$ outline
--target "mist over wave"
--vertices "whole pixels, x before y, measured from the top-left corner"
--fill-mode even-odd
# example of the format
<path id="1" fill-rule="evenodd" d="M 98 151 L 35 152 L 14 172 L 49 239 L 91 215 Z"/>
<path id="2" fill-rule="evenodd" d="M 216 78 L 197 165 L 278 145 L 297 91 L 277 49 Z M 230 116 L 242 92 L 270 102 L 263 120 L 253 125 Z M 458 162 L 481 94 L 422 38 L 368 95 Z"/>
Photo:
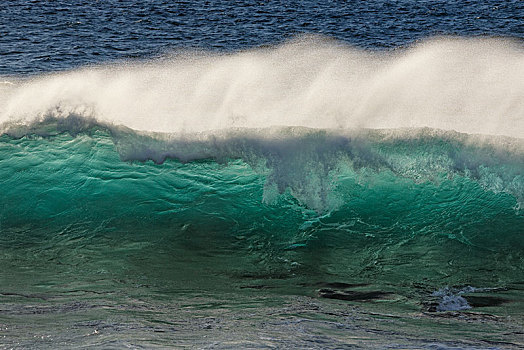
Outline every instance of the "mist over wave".
<path id="1" fill-rule="evenodd" d="M 3 76 L 0 86 L 0 128 L 5 132 L 15 125 L 27 125 L 47 117 L 62 118 L 72 115 L 95 119 L 99 122 L 125 126 L 137 130 L 170 133 L 188 133 L 233 128 L 261 128 L 275 125 L 338 129 L 353 128 L 386 128 L 423 127 L 522 138 L 524 131 L 524 51 L 520 42 L 501 39 L 438 38 L 401 50 L 390 52 L 373 52 L 361 50 L 322 37 L 302 37 L 281 45 L 227 54 L 199 52 L 176 53 L 162 59 L 143 62 L 124 62 L 27 78 Z"/>

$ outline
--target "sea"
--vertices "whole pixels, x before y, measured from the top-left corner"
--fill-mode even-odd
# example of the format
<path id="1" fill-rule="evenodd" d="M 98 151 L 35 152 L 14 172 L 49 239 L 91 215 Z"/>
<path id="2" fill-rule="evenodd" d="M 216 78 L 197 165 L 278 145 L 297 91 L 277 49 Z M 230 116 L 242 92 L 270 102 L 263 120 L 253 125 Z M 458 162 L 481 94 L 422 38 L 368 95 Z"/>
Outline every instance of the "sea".
<path id="1" fill-rule="evenodd" d="M 351 1 L 238 0 L 180 1 L 3 0 L 0 6 L 0 349 L 524 349 L 524 1 L 391 0 Z"/>

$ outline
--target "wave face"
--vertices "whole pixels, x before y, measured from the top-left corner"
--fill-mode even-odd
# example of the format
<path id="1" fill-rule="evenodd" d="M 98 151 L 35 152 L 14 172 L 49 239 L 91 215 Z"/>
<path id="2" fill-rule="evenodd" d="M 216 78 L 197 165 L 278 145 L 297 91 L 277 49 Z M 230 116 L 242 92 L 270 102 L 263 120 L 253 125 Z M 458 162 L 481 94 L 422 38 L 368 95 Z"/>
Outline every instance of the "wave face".
<path id="1" fill-rule="evenodd" d="M 245 269 L 245 260 L 250 260 L 249 274 L 257 274 L 267 270 L 290 274 L 323 270 L 310 260 L 317 250 L 332 250 L 320 264 L 342 279 L 349 273 L 360 278 L 385 272 L 390 259 L 398 253 L 400 263 L 383 277 L 391 282 L 404 278 L 412 280 L 442 278 L 440 268 L 449 269 L 446 281 L 450 284 L 507 283 L 522 273 L 523 245 L 524 152 L 521 139 L 478 136 L 429 129 L 336 131 L 299 128 L 237 129 L 183 137 L 166 134 L 138 133 L 126 128 L 109 128 L 70 118 L 45 121 L 32 129 L 46 132 L 46 137 L 33 133 L 17 138 L 5 134 L 0 140 L 1 212 L 0 220 L 4 238 L 43 237 L 65 244 L 73 237 L 89 240 L 108 235 L 122 244 L 126 239 L 143 239 L 153 245 L 158 236 L 182 243 L 190 237 L 193 243 L 223 253 L 235 247 L 240 258 L 227 264 L 233 271 Z M 480 276 L 472 271 L 487 267 L 499 273 Z M 339 249 L 352 253 L 341 258 L 337 253 Z M 83 129 L 70 130 L 83 123 Z M 455 261 L 453 266 L 445 267 L 449 261 Z"/>

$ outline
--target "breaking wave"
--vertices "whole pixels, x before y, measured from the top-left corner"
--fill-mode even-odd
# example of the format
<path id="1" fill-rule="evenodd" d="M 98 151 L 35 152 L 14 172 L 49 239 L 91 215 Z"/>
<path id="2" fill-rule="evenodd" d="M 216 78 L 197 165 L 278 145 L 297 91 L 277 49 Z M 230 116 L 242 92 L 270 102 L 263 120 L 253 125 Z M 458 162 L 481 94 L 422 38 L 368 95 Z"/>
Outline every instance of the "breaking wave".
<path id="1" fill-rule="evenodd" d="M 231 54 L 183 53 L 151 62 L 114 64 L 29 78 L 5 77 L 0 90 L 0 172 L 1 176 L 0 223 L 3 228 L 30 225 L 64 227 L 82 218 L 92 230 L 115 220 L 124 225 L 180 227 L 181 232 L 194 225 L 241 235 L 278 232 L 290 247 L 300 247 L 307 238 L 326 231 L 340 235 L 392 235 L 401 241 L 407 235 L 445 236 L 466 245 L 486 248 L 522 246 L 524 187 L 524 102 L 523 51 L 519 43 L 496 39 L 435 39 L 398 52 L 379 53 L 365 52 L 320 38 L 301 38 L 284 45 Z"/>

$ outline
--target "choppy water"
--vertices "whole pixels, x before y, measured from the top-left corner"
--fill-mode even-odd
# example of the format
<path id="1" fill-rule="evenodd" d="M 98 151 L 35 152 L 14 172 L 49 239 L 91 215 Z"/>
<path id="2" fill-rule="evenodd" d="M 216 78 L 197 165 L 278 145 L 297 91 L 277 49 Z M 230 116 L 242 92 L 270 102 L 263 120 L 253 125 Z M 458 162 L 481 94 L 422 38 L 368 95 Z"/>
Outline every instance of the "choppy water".
<path id="1" fill-rule="evenodd" d="M 406 1 L 361 3 L 329 2 L 204 3 L 60 2 L 47 3 L 11 1 L 0 9 L 0 306 L 0 348 L 150 348 L 154 347 L 241 348 L 516 348 L 524 345 L 524 64 L 522 21 L 524 9 L 521 1 L 471 3 Z"/>

